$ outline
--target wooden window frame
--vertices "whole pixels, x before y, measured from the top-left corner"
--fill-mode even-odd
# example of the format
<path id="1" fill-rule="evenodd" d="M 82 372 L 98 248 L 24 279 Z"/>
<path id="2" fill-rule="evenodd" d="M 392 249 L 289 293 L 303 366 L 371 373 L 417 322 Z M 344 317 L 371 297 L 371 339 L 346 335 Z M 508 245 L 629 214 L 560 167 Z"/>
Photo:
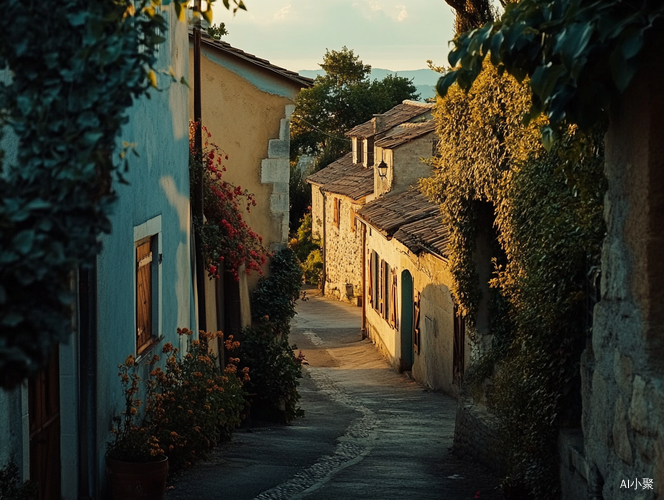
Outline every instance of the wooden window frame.
<path id="1" fill-rule="evenodd" d="M 134 243 L 133 247 L 134 257 L 134 311 L 135 353 L 137 357 L 146 352 L 163 338 L 162 331 L 162 265 L 162 248 L 161 215 L 159 215 L 134 228 Z M 139 285 L 142 278 L 139 274 L 144 266 L 149 266 L 149 287 L 150 330 L 147 334 L 139 332 L 140 325 L 139 312 Z M 147 256 L 143 256 L 138 260 L 138 248 L 150 242 L 151 259 L 147 261 Z"/>
<path id="2" fill-rule="evenodd" d="M 391 281 L 390 298 L 390 313 L 389 322 L 391 327 L 398 330 L 397 307 L 397 274 L 395 269 L 391 269 L 390 277 Z"/>
<path id="3" fill-rule="evenodd" d="M 338 228 L 339 226 L 340 216 L 341 200 L 337 197 L 333 198 L 333 219 L 334 225 Z"/>
<path id="4" fill-rule="evenodd" d="M 414 350 L 416 354 L 420 354 L 421 348 L 421 331 L 420 327 L 421 305 L 421 292 L 418 291 L 414 296 L 413 323 L 413 342 Z"/>

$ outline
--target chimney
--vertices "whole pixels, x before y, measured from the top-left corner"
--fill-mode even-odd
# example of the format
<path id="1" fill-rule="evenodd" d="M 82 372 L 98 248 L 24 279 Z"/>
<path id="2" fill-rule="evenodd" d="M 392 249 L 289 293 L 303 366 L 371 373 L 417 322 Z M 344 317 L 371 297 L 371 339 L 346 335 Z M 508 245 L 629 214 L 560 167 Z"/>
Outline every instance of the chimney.
<path id="1" fill-rule="evenodd" d="M 384 114 L 376 114 L 372 115 L 374 116 L 372 120 L 374 128 L 374 134 L 377 134 L 382 132 L 386 129 L 385 116 Z"/>

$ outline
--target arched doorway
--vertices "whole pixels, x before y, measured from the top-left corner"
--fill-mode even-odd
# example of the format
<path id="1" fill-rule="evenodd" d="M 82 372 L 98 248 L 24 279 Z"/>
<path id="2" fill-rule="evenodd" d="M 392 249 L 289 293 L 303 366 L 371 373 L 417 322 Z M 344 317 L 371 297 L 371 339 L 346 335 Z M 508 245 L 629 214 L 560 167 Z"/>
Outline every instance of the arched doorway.
<path id="1" fill-rule="evenodd" d="M 401 272 L 401 311 L 400 334 L 401 349 L 400 366 L 400 371 L 408 371 L 412 369 L 414 356 L 413 347 L 413 277 L 407 269 Z"/>

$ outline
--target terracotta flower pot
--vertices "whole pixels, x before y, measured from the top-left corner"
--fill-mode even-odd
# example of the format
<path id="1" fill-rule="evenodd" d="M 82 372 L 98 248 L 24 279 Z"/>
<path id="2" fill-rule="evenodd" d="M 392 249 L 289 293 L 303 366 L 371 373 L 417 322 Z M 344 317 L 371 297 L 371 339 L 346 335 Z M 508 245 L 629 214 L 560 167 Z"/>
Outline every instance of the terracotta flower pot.
<path id="1" fill-rule="evenodd" d="M 162 460 L 156 462 L 140 463 L 120 461 L 106 458 L 106 472 L 110 496 L 110 500 L 164 500 L 166 482 L 168 474 L 168 458 L 164 456 Z"/>

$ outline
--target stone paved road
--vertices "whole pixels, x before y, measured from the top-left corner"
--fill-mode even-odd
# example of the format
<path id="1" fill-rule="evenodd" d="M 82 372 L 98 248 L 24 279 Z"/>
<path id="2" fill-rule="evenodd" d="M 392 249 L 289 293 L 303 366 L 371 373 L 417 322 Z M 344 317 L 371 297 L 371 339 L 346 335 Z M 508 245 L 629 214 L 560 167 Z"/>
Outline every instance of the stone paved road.
<path id="1" fill-rule="evenodd" d="M 309 290 L 310 300 L 298 305 L 298 316 L 294 319 L 291 339 L 304 353 L 308 362 L 300 389 L 302 406 L 307 415 L 290 426 L 257 426 L 250 432 L 238 432 L 231 442 L 219 448 L 209 461 L 175 479 L 166 500 L 197 498 L 238 500 L 290 499 L 331 500 L 354 499 L 383 500 L 407 498 L 426 500 L 500 499 L 497 481 L 482 469 L 457 459 L 450 453 L 453 438 L 456 401 L 443 394 L 428 391 L 412 380 L 389 369 L 384 360 L 368 340 L 361 340 L 359 330 L 361 309 L 324 298 Z"/>

